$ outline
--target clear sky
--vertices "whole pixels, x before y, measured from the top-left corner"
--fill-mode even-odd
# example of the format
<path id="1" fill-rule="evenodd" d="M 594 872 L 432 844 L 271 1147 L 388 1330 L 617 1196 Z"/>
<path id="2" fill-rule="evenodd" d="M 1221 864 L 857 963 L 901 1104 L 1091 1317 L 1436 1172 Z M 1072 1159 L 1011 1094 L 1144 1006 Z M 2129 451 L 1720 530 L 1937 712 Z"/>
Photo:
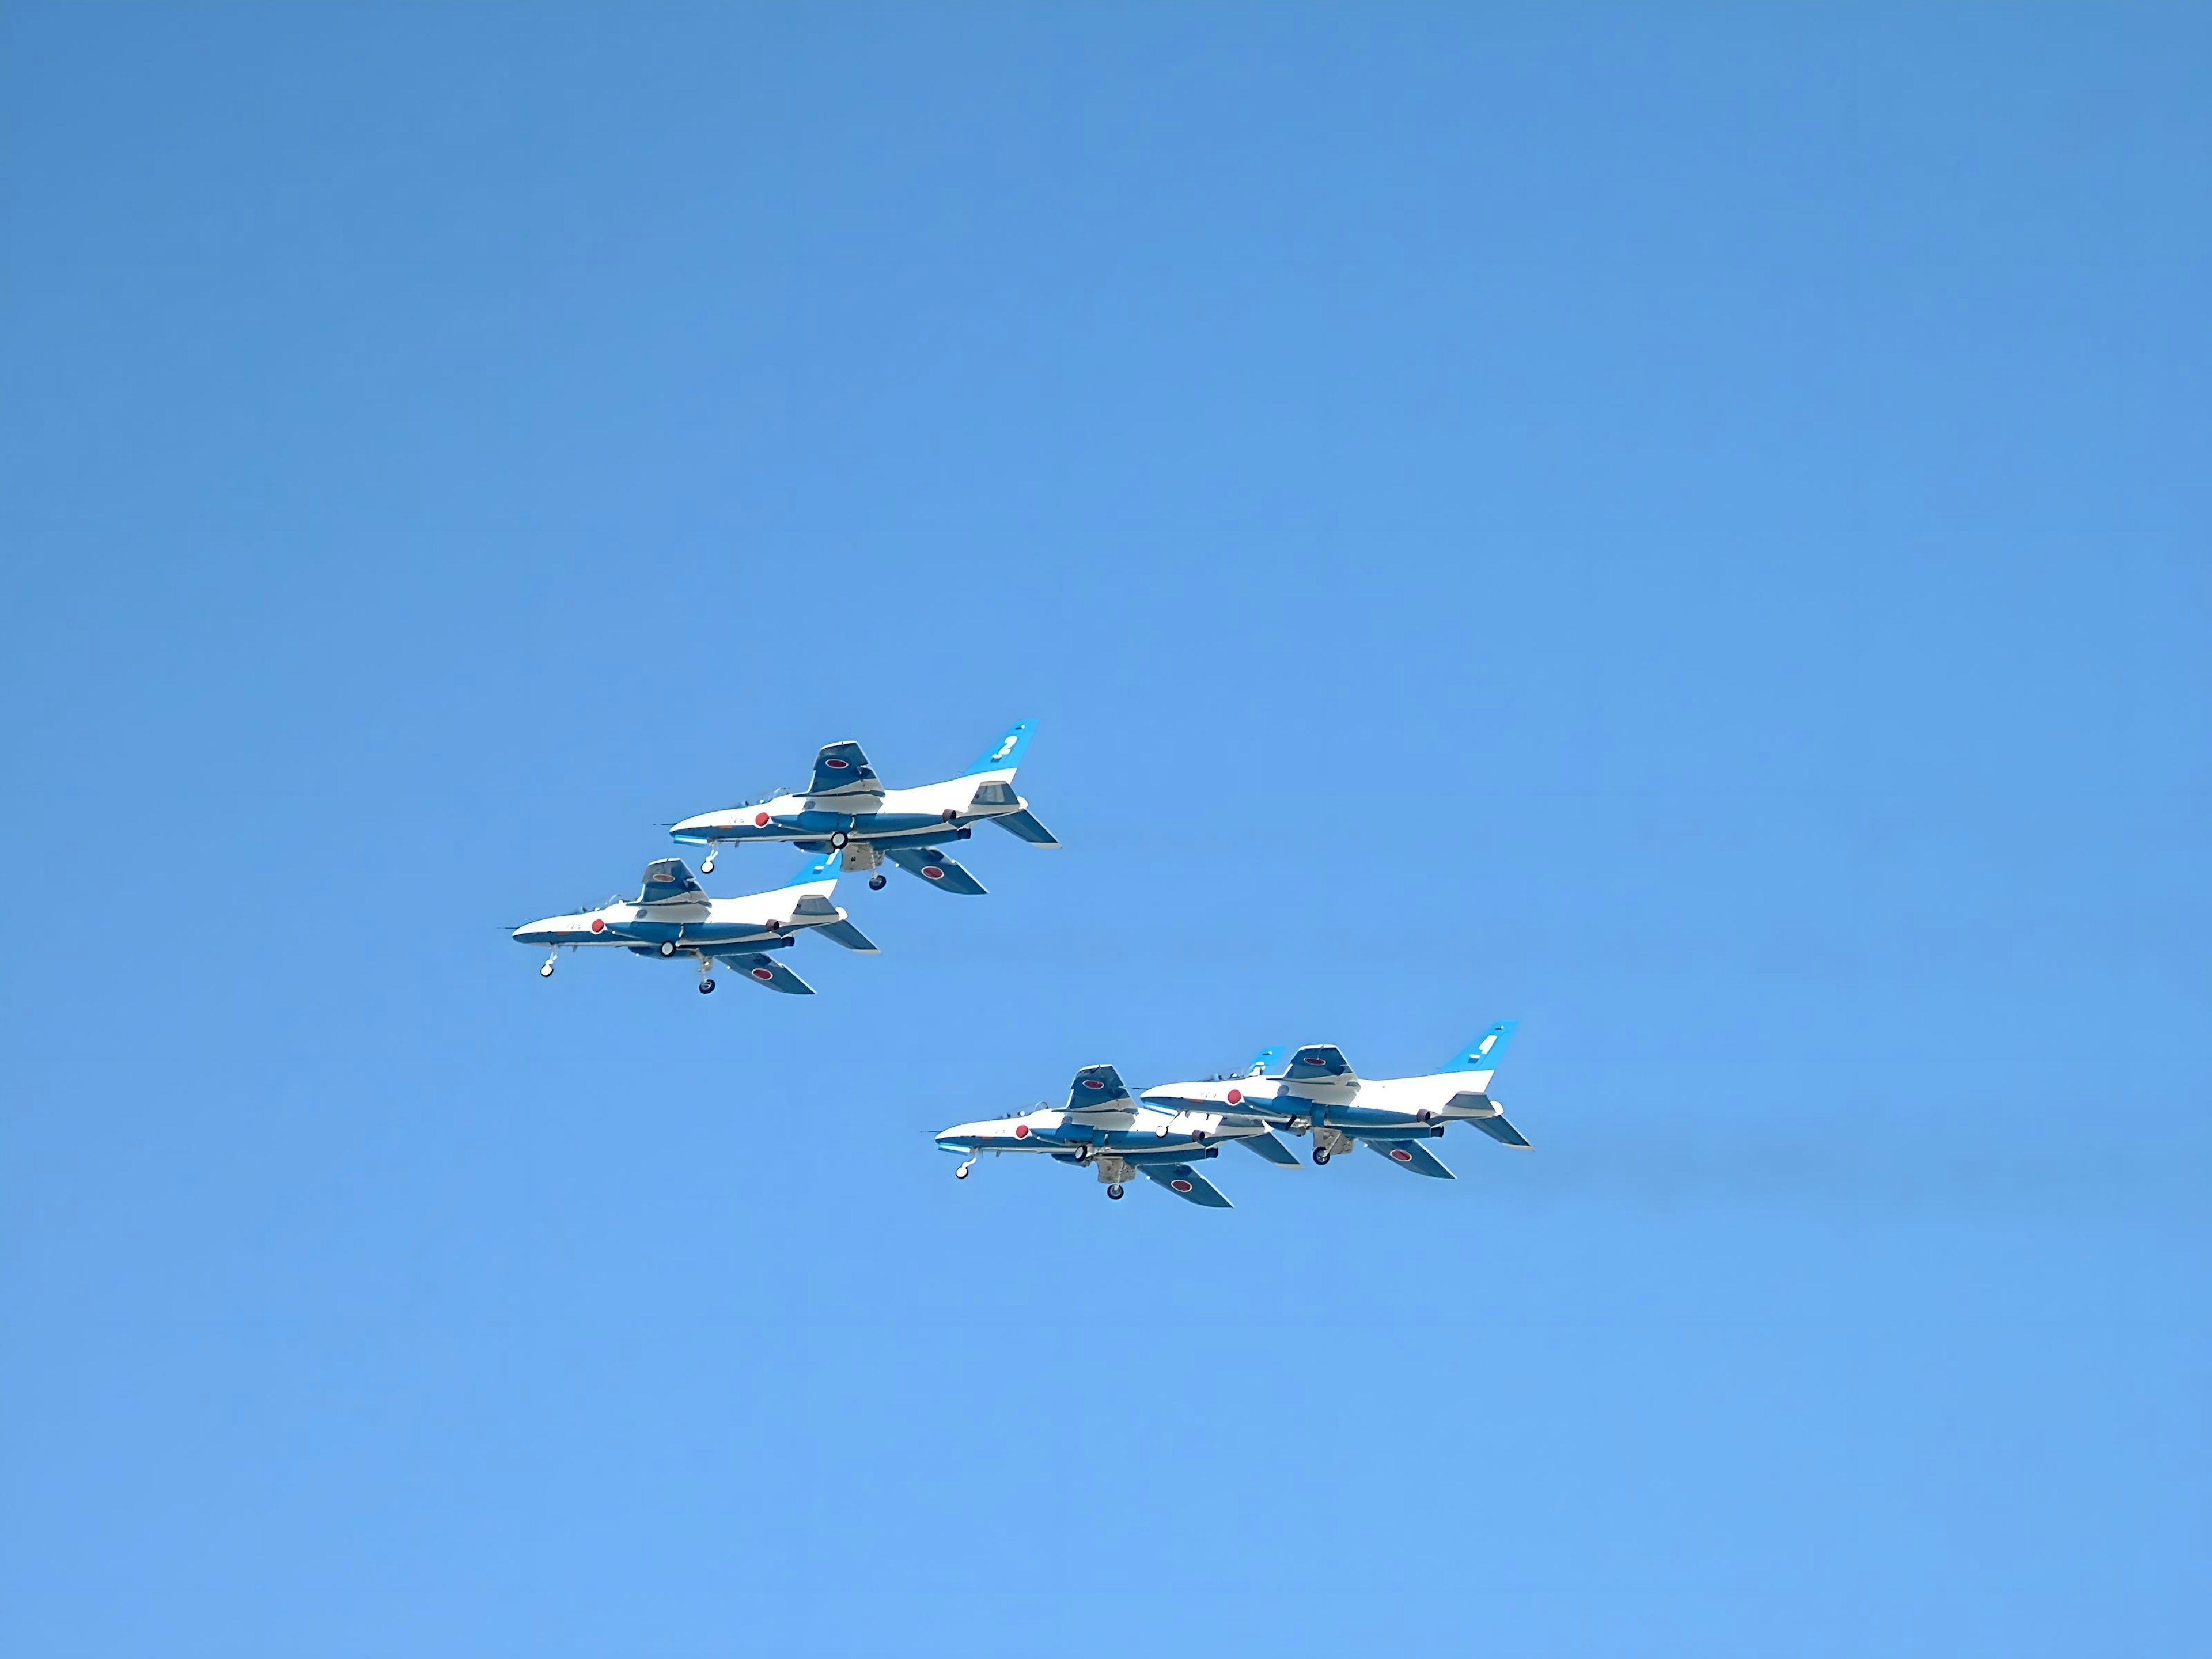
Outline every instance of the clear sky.
<path id="1" fill-rule="evenodd" d="M 43 1656 L 1160 1652 L 1636 1654 L 2203 1652 L 2209 1616 L 2208 1024 L 2212 24 L 2195 8 L 13 6 L 0 13 L 0 613 L 13 945 L 0 959 L 0 1649 Z M 1064 851 L 976 832 L 986 899 L 841 889 L 884 955 L 794 950 L 818 996 L 696 995 L 683 968 L 579 956 L 547 982 L 507 927 L 634 886 L 670 820 L 796 781 L 820 743 L 855 737 L 892 783 L 944 776 L 1019 717 L 1040 722 L 1023 786 Z M 1363 1157 L 1287 1174 L 1227 1154 L 1228 1215 L 1007 1158 L 957 1184 L 932 1132 L 1054 1095 L 1099 1060 L 1141 1085 L 1234 1066 L 1266 1042 L 1332 1041 L 1370 1074 L 1427 1071 L 1498 1018 L 1523 1022 L 1498 1088 L 1535 1152 L 1454 1132 L 1448 1185 Z M 798 856 L 748 850 L 709 879 L 720 894 L 777 884 Z"/>

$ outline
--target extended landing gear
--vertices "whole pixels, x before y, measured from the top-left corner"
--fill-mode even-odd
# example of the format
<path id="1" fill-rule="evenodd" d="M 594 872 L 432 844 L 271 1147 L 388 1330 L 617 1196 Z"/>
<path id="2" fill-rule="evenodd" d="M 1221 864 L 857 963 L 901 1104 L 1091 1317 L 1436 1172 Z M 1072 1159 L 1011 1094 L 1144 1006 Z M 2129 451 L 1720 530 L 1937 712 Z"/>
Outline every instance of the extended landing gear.
<path id="1" fill-rule="evenodd" d="M 715 868 L 717 854 L 711 850 L 702 861 L 701 867 L 701 874 L 712 874 Z"/>
<path id="2" fill-rule="evenodd" d="M 1110 1200 L 1119 1200 L 1125 1196 L 1125 1188 L 1120 1182 L 1114 1182 L 1108 1185 L 1106 1188 L 1106 1194 Z"/>
<path id="3" fill-rule="evenodd" d="M 710 977 L 702 977 L 699 983 L 698 989 L 702 994 L 712 994 L 715 988 L 715 981 Z"/>
<path id="4" fill-rule="evenodd" d="M 1339 1130 L 1317 1125 L 1311 1130 L 1316 1145 L 1311 1155 L 1313 1163 L 1317 1166 L 1327 1164 L 1334 1155 L 1352 1151 L 1356 1144 L 1352 1138 Z"/>
<path id="5" fill-rule="evenodd" d="M 975 1156 L 971 1155 L 967 1160 L 957 1167 L 954 1172 L 956 1179 L 963 1181 L 969 1178 L 971 1170 L 976 1160 Z"/>
<path id="6" fill-rule="evenodd" d="M 677 947 L 674 942 L 664 940 L 658 947 L 659 954 L 664 958 L 672 958 L 677 953 Z"/>
<path id="7" fill-rule="evenodd" d="M 867 884 L 871 890 L 882 890 L 887 884 L 887 878 L 879 872 L 870 876 Z"/>
<path id="8" fill-rule="evenodd" d="M 832 850 L 842 851 L 848 842 L 849 837 L 847 832 L 842 830 L 832 832 L 829 838 L 829 846 Z"/>
<path id="9" fill-rule="evenodd" d="M 1324 1166 L 1330 1161 L 1332 1154 L 1326 1147 L 1316 1146 L 1311 1154 L 1311 1161 L 1316 1166 Z"/>
<path id="10" fill-rule="evenodd" d="M 550 978 L 554 974 L 557 955 L 557 951 L 550 955 L 541 966 L 539 971 L 542 977 Z"/>

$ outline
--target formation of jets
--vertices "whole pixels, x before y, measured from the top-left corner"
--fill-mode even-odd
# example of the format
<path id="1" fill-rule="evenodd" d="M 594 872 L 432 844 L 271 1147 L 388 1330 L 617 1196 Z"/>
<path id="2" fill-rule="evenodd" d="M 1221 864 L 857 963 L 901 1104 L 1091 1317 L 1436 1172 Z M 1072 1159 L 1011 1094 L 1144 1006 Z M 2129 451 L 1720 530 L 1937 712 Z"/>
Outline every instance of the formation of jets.
<path id="1" fill-rule="evenodd" d="M 775 956 L 810 932 L 852 951 L 876 954 L 877 947 L 832 898 L 840 875 L 866 872 L 872 890 L 886 885 L 885 861 L 945 892 L 978 896 L 988 890 L 937 842 L 969 841 L 974 824 L 988 822 L 1034 847 L 1060 845 L 1013 787 L 1033 726 L 1021 721 L 957 778 L 904 789 L 885 788 L 856 742 L 834 742 L 818 751 L 807 787 L 683 819 L 670 827 L 675 842 L 705 848 L 699 872 L 711 875 L 724 849 L 752 842 L 788 844 L 811 859 L 785 885 L 739 897 L 710 898 L 683 858 L 649 862 L 638 896 L 546 918 L 513 930 L 516 941 L 548 949 L 539 973 L 552 977 L 561 950 L 605 946 L 696 966 L 698 992 L 714 992 L 717 963 L 769 991 L 811 995 L 813 988 Z M 1488 1091 L 1516 1023 L 1498 1023 L 1434 1074 L 1363 1079 L 1333 1045 L 1263 1049 L 1241 1074 L 1158 1085 L 1133 1096 L 1113 1065 L 1091 1065 L 1076 1073 L 1065 1105 L 954 1126 L 935 1137 L 939 1148 L 965 1156 L 955 1174 L 965 1180 L 982 1153 L 1042 1153 L 1056 1162 L 1093 1170 L 1115 1200 L 1139 1175 L 1199 1206 L 1233 1207 L 1198 1166 L 1235 1144 L 1278 1168 L 1298 1169 L 1299 1158 L 1281 1137 L 1310 1138 L 1315 1166 L 1363 1146 L 1409 1173 L 1449 1181 L 1454 1175 L 1427 1144 L 1463 1122 L 1508 1148 L 1530 1146 Z"/>
<path id="2" fill-rule="evenodd" d="M 1297 1168 L 1298 1160 L 1276 1132 L 1312 1138 L 1311 1162 L 1318 1167 L 1362 1145 L 1410 1173 L 1447 1181 L 1455 1177 L 1426 1144 L 1455 1123 L 1468 1123 L 1503 1146 L 1524 1150 L 1530 1146 L 1487 1091 L 1518 1023 L 1506 1020 L 1493 1026 L 1437 1073 L 1396 1079 L 1360 1079 L 1334 1046 L 1298 1047 L 1279 1073 L 1269 1073 L 1282 1051 L 1267 1048 L 1239 1076 L 1159 1085 L 1133 1097 L 1112 1065 L 1087 1066 L 1076 1074 L 1063 1108 L 1039 1105 L 1015 1116 L 953 1126 L 936 1137 L 939 1148 L 967 1156 L 954 1173 L 964 1180 L 981 1153 L 1033 1152 L 1094 1172 L 1111 1200 L 1122 1198 L 1127 1182 L 1140 1175 L 1195 1205 L 1232 1208 L 1227 1197 L 1194 1166 L 1233 1143 L 1279 1167 Z"/>

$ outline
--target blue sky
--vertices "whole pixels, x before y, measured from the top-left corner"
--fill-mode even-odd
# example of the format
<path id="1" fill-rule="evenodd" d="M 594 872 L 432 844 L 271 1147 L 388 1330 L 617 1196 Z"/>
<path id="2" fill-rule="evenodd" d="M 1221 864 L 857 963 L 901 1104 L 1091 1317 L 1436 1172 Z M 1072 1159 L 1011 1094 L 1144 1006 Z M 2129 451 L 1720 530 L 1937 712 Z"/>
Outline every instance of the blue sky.
<path id="1" fill-rule="evenodd" d="M 15 8 L 0 15 L 6 866 L 20 917 L 0 972 L 0 1647 L 37 1655 L 833 1652 L 2183 1653 L 2207 1624 L 2208 683 L 2208 25 L 2185 8 Z M 852 892 L 880 959 L 799 945 L 817 998 L 696 994 L 678 969 L 580 957 L 546 983 L 507 927 L 632 885 L 669 820 L 795 780 L 819 743 L 854 736 L 894 783 L 956 770 L 1016 717 L 1041 722 L 1023 785 L 1065 850 L 978 839 L 987 900 Z M 956 1185 L 930 1132 L 1050 1095 L 1097 1060 L 1144 1084 L 1226 1068 L 1268 1042 L 1334 1041 L 1370 1073 L 1428 1070 L 1498 1017 L 1523 1022 L 1499 1090 L 1537 1152 L 1455 1138 L 1449 1186 L 1361 1159 L 1291 1175 L 1224 1158 L 1229 1216 L 1004 1159 Z M 746 851 L 712 878 L 725 894 L 778 882 L 797 859 Z"/>

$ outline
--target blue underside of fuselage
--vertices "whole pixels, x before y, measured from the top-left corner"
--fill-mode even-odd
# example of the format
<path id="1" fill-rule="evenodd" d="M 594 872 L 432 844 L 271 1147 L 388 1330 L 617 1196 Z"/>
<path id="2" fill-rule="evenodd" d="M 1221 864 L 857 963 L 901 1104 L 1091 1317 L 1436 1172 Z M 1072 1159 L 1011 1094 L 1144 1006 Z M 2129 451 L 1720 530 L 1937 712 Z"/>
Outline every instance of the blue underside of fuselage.
<path id="1" fill-rule="evenodd" d="M 1161 1160 L 1180 1162 L 1218 1156 L 1220 1142 L 1200 1142 L 1188 1137 L 1164 1139 L 1148 1130 L 1108 1130 L 1084 1127 L 1076 1132 L 1034 1130 L 1026 1136 L 1000 1135 L 974 1139 L 939 1138 L 938 1146 L 945 1152 L 1012 1151 L 1047 1153 L 1063 1162 L 1076 1162 L 1100 1153 L 1111 1153 L 1133 1164 Z"/>
<path id="2" fill-rule="evenodd" d="M 811 841 L 843 830 L 852 840 L 878 845 L 927 843 L 930 839 L 956 835 L 958 830 L 980 820 L 964 814 L 949 823 L 939 815 L 915 813 L 854 815 L 811 811 L 780 817 L 765 826 L 745 823 L 672 835 L 675 841 L 698 845 L 755 841 L 776 842 Z"/>
<path id="3" fill-rule="evenodd" d="M 542 931 L 516 935 L 521 943 L 553 946 L 623 945 L 654 950 L 663 942 L 674 942 L 683 951 L 714 952 L 739 947 L 750 950 L 776 949 L 789 945 L 796 936 L 789 932 L 771 933 L 757 927 L 725 925 L 643 922 L 607 927 L 602 933 Z"/>

